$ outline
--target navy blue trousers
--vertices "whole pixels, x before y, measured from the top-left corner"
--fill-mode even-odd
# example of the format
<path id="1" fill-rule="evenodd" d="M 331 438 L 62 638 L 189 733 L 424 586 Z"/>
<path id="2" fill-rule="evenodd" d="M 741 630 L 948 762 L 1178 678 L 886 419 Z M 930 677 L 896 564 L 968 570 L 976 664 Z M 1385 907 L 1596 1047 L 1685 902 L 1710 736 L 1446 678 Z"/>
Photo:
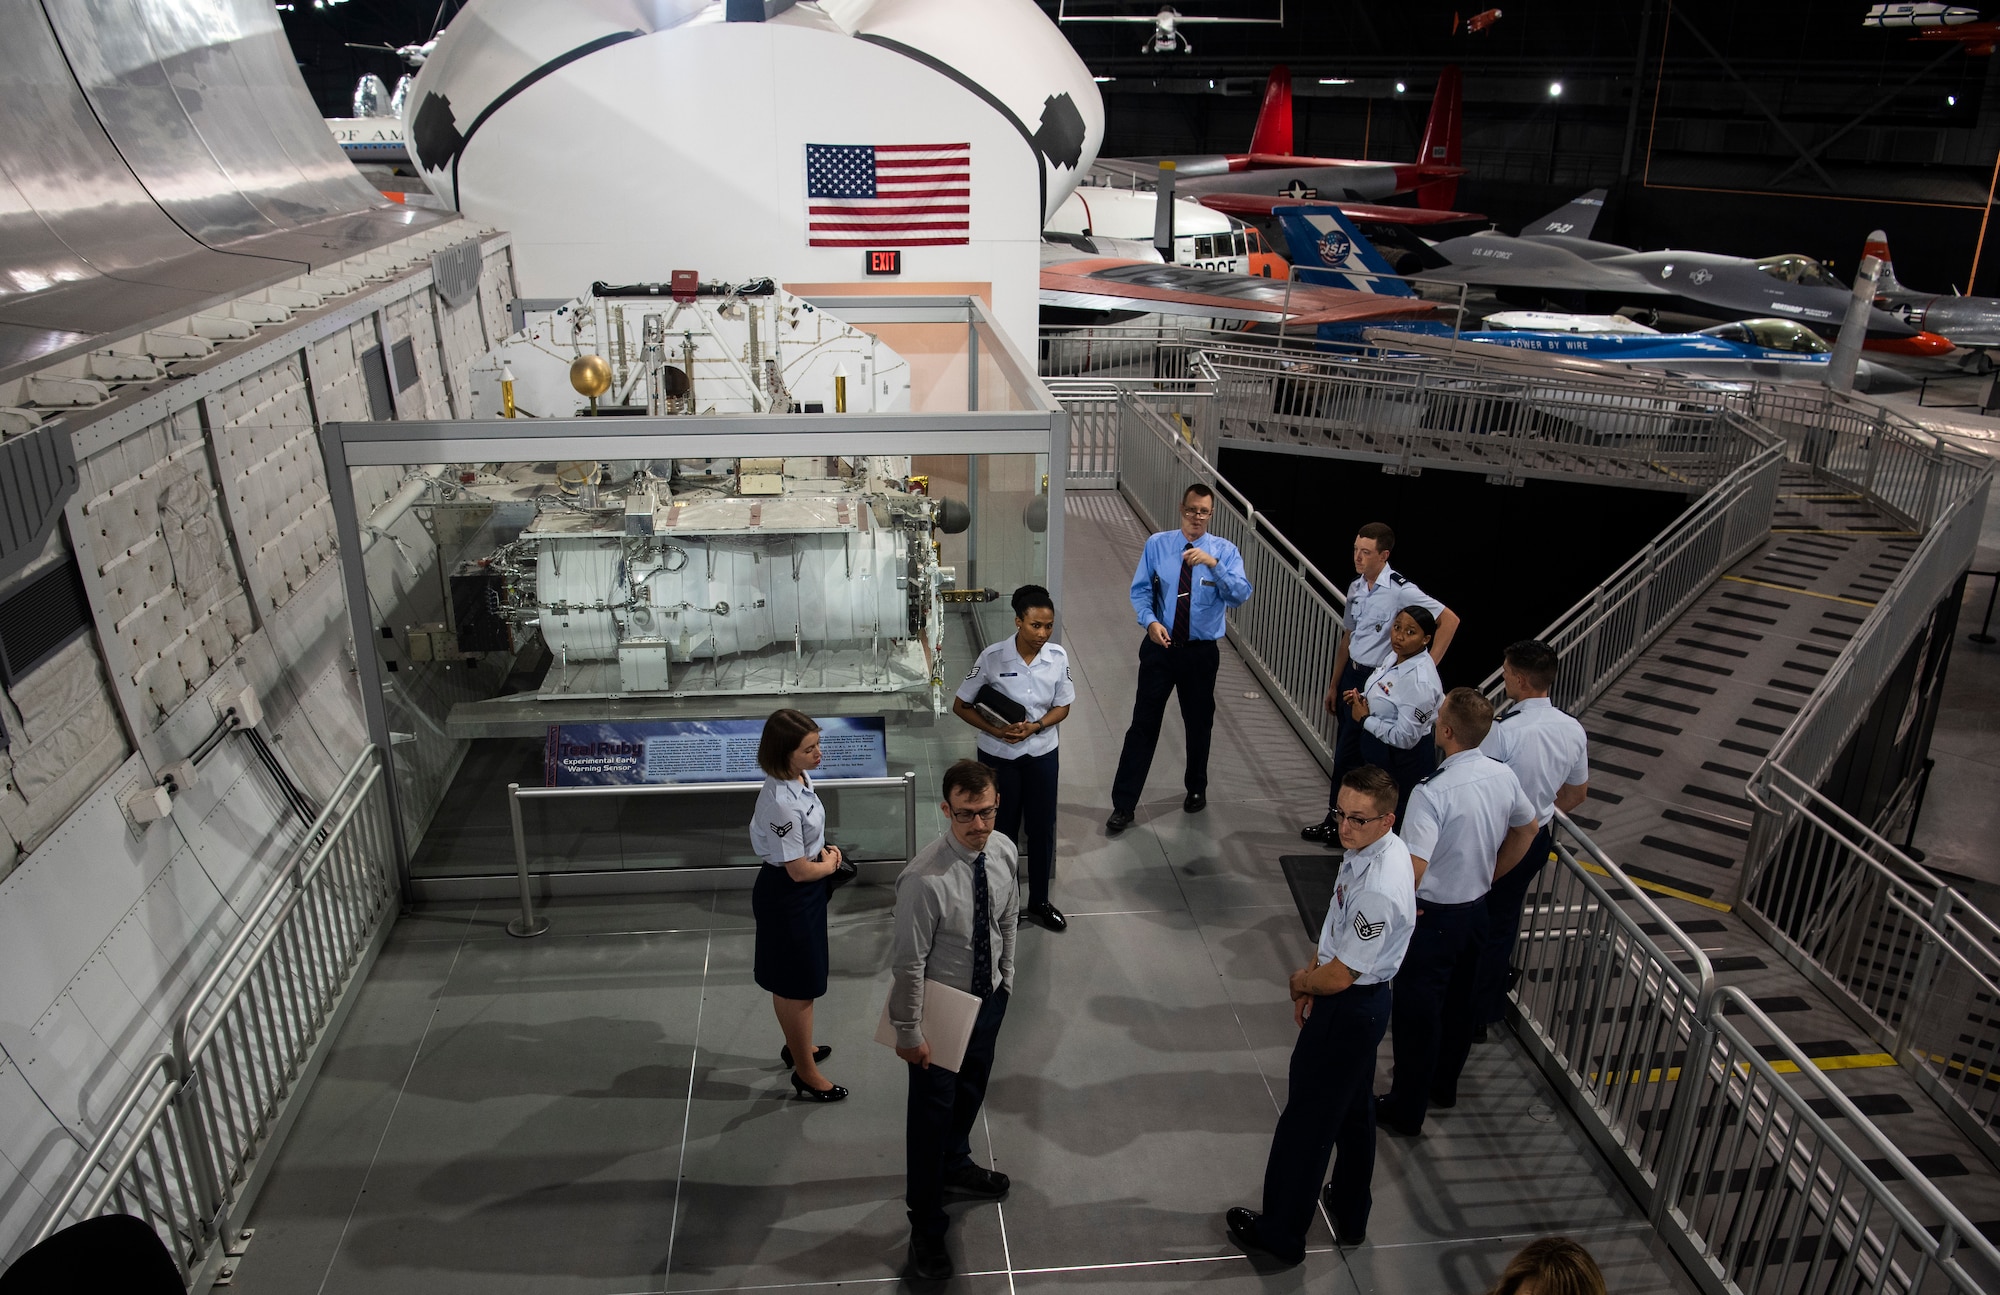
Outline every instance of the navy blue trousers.
<path id="1" fill-rule="evenodd" d="M 940 1237 L 947 1232 L 949 1220 L 943 1209 L 944 1179 L 948 1173 L 972 1164 L 969 1136 L 982 1104 L 994 1056 L 995 1045 L 1008 1000 L 1006 989 L 997 989 L 984 1000 L 972 1032 L 962 1066 L 956 1074 L 934 1065 L 927 1068 L 908 1063 L 909 1085 L 906 1118 L 906 1203 L 913 1231 Z"/>
<path id="2" fill-rule="evenodd" d="M 1377 1050 L 1391 1017 L 1391 986 L 1382 982 L 1316 998 L 1291 1056 L 1287 1103 L 1275 1130 L 1266 1169 L 1257 1239 L 1276 1256 L 1296 1262 L 1303 1257 L 1307 1235 L 1332 1160 L 1333 1214 L 1340 1231 L 1352 1236 L 1365 1232 L 1372 1206 L 1371 1182 L 1375 1158 L 1375 1123 L 1373 1083 Z"/>
<path id="3" fill-rule="evenodd" d="M 1553 847 L 1550 826 L 1542 826 L 1530 845 L 1527 853 L 1513 869 L 1495 881 L 1486 898 L 1488 932 L 1482 953 L 1476 990 L 1476 1024 L 1493 1024 L 1505 1019 L 1513 950 L 1518 937 L 1522 910 L 1533 882 L 1545 866 Z"/>
<path id="4" fill-rule="evenodd" d="M 1029 904 L 1048 904 L 1056 839 L 1060 748 L 1038 755 L 1020 755 L 1008 760 L 982 750 L 977 754 L 980 762 L 995 770 L 1000 802 L 995 829 L 1017 845 L 1029 866 Z"/>
<path id="5" fill-rule="evenodd" d="M 1458 1080 L 1468 1057 L 1475 1023 L 1474 993 L 1488 921 L 1484 897 L 1466 904 L 1442 906 L 1418 899 L 1418 921 L 1400 970 L 1394 979 L 1394 1075 L 1391 1088 L 1377 1112 L 1378 1118 L 1408 1130 L 1420 1130 L 1430 1104 L 1456 1102 Z"/>
<path id="6" fill-rule="evenodd" d="M 1205 792 L 1215 706 L 1214 689 L 1219 667 L 1219 648 L 1215 640 L 1179 640 L 1164 649 L 1148 638 L 1140 644 L 1137 688 L 1132 718 L 1126 734 L 1112 788 L 1112 809 L 1131 814 L 1142 794 L 1153 759 L 1168 698 L 1176 692 L 1186 732 L 1187 759 L 1184 786 L 1189 793 Z"/>
<path id="7" fill-rule="evenodd" d="M 1347 772 L 1368 762 L 1361 753 L 1360 740 L 1365 731 L 1361 724 L 1351 719 L 1347 706 L 1337 700 L 1347 692 L 1364 687 L 1372 668 L 1360 666 L 1350 659 L 1339 678 L 1336 688 L 1336 736 L 1333 767 L 1328 802 L 1329 813 L 1337 811 L 1337 797 L 1341 781 Z"/>

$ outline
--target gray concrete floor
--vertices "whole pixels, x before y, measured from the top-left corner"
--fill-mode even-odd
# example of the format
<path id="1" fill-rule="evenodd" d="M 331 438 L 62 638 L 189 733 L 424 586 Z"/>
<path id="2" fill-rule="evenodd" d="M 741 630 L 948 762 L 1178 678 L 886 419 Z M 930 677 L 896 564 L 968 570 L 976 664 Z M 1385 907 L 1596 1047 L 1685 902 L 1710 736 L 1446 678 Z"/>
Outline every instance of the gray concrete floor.
<path id="1" fill-rule="evenodd" d="M 890 891 L 857 884 L 835 897 L 832 988 L 818 1008 L 818 1036 L 837 1049 L 824 1068 L 855 1095 L 836 1107 L 792 1099 L 767 998 L 750 980 L 752 933 L 746 891 L 555 902 L 550 935 L 526 943 L 505 936 L 502 903 L 436 908 L 404 916 L 366 984 L 259 1202 L 233 1288 L 247 1292 L 627 1292 L 821 1288 L 898 1283 L 904 1261 L 902 1064 L 870 1038 L 887 986 Z M 1119 499 L 1071 496 L 1066 631 L 1081 697 L 1066 729 L 1057 900 L 1073 918 L 1066 934 L 1023 930 L 1018 979 L 975 1152 L 1015 1178 L 1006 1203 L 954 1206 L 956 1291 L 1220 1289 L 1352 1293 L 1483 1292 L 1522 1243 L 1553 1231 L 1583 1239 L 1620 1295 L 1694 1290 L 1600 1156 L 1508 1034 L 1475 1051 L 1460 1108 L 1438 1114 L 1421 1143 L 1382 1140 L 1369 1245 L 1341 1255 L 1321 1219 L 1299 1269 L 1262 1274 L 1225 1239 L 1222 1210 L 1256 1202 L 1293 1036 L 1283 979 L 1311 950 L 1277 861 L 1324 808 L 1324 778 L 1239 661 L 1226 650 L 1208 811 L 1180 812 L 1181 735 L 1172 715 L 1137 826 L 1113 840 L 1100 827 L 1131 697 L 1137 637 L 1122 595 L 1142 535 Z"/>

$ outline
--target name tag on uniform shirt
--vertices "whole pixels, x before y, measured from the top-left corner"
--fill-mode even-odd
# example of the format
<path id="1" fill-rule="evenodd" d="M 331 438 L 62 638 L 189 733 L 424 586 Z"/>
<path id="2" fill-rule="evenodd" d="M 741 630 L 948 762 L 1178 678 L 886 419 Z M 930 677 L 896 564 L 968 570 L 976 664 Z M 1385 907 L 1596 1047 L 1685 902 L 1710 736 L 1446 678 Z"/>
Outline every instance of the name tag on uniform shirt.
<path id="1" fill-rule="evenodd" d="M 1019 672 L 1010 671 L 1006 672 L 1002 672 L 998 677 L 1004 678 L 1017 677 Z"/>

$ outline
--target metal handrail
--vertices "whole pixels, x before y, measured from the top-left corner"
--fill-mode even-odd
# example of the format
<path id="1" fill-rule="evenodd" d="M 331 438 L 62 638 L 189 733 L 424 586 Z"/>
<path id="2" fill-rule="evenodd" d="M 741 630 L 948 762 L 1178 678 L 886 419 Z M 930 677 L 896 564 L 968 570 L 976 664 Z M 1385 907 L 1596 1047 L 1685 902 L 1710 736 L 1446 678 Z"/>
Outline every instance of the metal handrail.
<path id="1" fill-rule="evenodd" d="M 1659 1213 L 1676 1224 L 1666 1235 L 1696 1272 L 1712 1275 L 1738 1290 L 1885 1291 L 1936 1290 L 1926 1275 L 1941 1273 L 1951 1292 L 1981 1292 L 2000 1274 L 2000 1251 L 1910 1162 L 1739 987 L 1720 989 L 1705 1016 L 1701 1048 L 1683 1069 L 1687 1111 L 1707 1112 L 1709 1119 L 1682 1118 Z M 1810 1103 L 1828 1103 L 1870 1153 L 1880 1156 L 1942 1225 L 1937 1237 Z M 1729 1017 L 1747 1019 L 1768 1037 L 1813 1094 L 1800 1093 Z M 1966 1270 L 1959 1253 L 1968 1251 L 1990 1271 L 1984 1278 Z M 1814 1221 L 1822 1228 L 1816 1245 L 1805 1231 Z M 1878 1215 L 1894 1230 L 1874 1231 Z M 1797 1267 L 1808 1268 L 1803 1282 L 1792 1277 Z M 1778 1236 L 1790 1218 L 1790 1236 Z"/>
<path id="2" fill-rule="evenodd" d="M 1566 1079 L 1584 1118 L 1638 1196 L 1649 1200 L 1666 1173 L 1679 1083 L 1669 1071 L 1674 1047 L 1688 1048 L 1718 987 L 1712 964 L 1705 951 L 1564 814 L 1554 819 L 1555 874 L 1537 888 L 1546 895 L 1523 910 L 1517 957 L 1521 975 L 1512 993 L 1524 1040 L 1544 1068 Z M 1636 916 L 1612 894 L 1605 881 L 1620 888 L 1640 913 Z M 1687 959 L 1684 967 L 1662 946 L 1662 938 Z"/>
<path id="3" fill-rule="evenodd" d="M 301 892 L 319 872 L 334 845 L 381 775 L 381 763 L 369 760 L 372 746 L 352 765 L 285 864 L 273 876 L 249 914 L 176 1017 L 171 1034 L 172 1052 L 183 1074 L 191 1073 L 194 1061 L 209 1042 L 225 1008 L 240 997 L 247 979 Z M 190 1043 L 189 1034 L 214 989 L 236 964 L 237 956 L 253 938 L 259 944 L 219 999 L 198 1036 Z M 330 832 L 328 826 L 350 788 L 365 768 L 368 774 Z M 287 908 L 267 927 L 262 920 L 282 899 Z M 299 868 L 310 849 L 311 862 Z"/>
<path id="4" fill-rule="evenodd" d="M 1782 441 L 1770 437 L 1770 444 L 1707 491 L 1654 539 L 1547 627 L 1539 637 L 1557 650 L 1559 667 L 1553 703 L 1574 713 L 1588 707 L 1611 681 L 1641 655 L 1657 637 L 1715 579 L 1763 541 L 1784 457 Z M 1666 569 L 1719 528 L 1724 534 L 1700 570 L 1681 573 L 1681 587 L 1664 600 L 1655 600 L 1651 593 Z M 1644 610 L 1609 651 L 1603 637 L 1626 619 L 1635 604 Z M 1479 686 L 1497 704 L 1505 692 L 1498 667 Z M 1747 519 L 1756 525 L 1734 525 Z"/>
<path id="5" fill-rule="evenodd" d="M 395 911 L 396 867 L 381 753 L 371 745 L 360 753 L 322 812 L 264 886 L 240 928 L 177 1014 L 170 1030 L 171 1048 L 148 1060 L 127 1085 L 104 1127 L 44 1216 L 33 1239 L 38 1243 L 69 1222 L 114 1207 L 140 1216 L 155 1229 L 189 1284 L 213 1257 L 230 1213 L 247 1209 L 253 1161 L 270 1150 L 268 1138 L 311 1068 L 371 948 Z"/>

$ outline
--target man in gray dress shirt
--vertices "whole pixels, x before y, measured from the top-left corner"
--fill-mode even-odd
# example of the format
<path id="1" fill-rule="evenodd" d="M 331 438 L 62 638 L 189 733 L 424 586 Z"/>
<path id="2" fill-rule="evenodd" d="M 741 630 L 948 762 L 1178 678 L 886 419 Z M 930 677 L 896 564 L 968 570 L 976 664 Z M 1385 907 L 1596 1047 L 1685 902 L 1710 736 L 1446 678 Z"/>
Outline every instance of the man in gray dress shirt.
<path id="1" fill-rule="evenodd" d="M 974 1164 L 968 1138 L 981 1106 L 1012 981 L 1019 909 L 1015 844 L 993 830 L 1000 801 L 994 774 L 988 766 L 967 758 L 945 770 L 942 789 L 949 831 L 917 854 L 897 878 L 889 1017 L 896 1033 L 896 1053 L 909 1064 L 906 1201 L 912 1228 L 911 1272 L 927 1281 L 950 1278 L 954 1271 L 944 1240 L 949 1221 L 942 1206 L 946 1192 L 976 1199 L 1000 1200 L 1011 1185 L 1006 1174 Z M 983 999 L 960 1069 L 956 1074 L 933 1065 L 922 1027 L 923 984 L 928 978 Z"/>

